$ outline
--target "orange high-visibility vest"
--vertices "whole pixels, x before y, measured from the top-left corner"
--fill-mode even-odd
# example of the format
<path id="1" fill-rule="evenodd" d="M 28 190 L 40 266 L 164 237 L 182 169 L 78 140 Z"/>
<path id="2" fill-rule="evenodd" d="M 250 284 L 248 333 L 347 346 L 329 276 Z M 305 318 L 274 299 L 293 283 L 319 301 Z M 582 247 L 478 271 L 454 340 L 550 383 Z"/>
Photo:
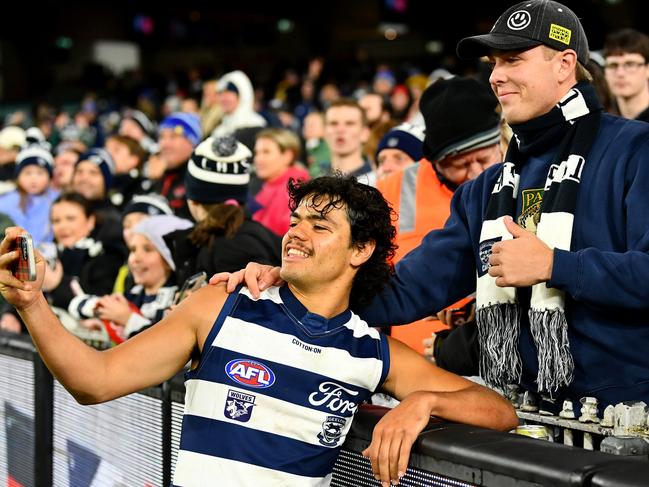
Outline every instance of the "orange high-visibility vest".
<path id="1" fill-rule="evenodd" d="M 398 215 L 396 241 L 398 245 L 394 260 L 395 264 L 411 250 L 418 246 L 426 234 L 433 230 L 442 228 L 450 214 L 450 204 L 453 193 L 449 188 L 441 183 L 431 163 L 424 158 L 420 161 L 377 182 L 377 187 Z M 406 325 L 392 327 L 391 336 L 403 342 L 421 354 L 424 349 L 422 341 L 433 333 L 448 328 L 439 321 L 423 319 Z M 465 299 L 452 306 L 459 307 L 469 299 Z"/>

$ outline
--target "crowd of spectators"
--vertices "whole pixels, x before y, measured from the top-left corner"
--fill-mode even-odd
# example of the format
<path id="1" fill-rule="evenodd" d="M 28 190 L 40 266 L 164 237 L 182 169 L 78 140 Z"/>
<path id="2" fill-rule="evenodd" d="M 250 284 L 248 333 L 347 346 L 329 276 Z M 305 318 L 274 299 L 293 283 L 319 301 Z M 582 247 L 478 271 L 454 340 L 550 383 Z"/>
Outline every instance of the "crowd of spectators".
<path id="1" fill-rule="evenodd" d="M 172 304 L 178 288 L 198 272 L 236 271 L 250 261 L 279 265 L 281 237 L 289 227 L 287 182 L 290 178 L 304 180 L 339 170 L 381 189 L 396 208 L 422 203 L 394 200 L 388 188 L 402 188 L 400 172 L 422 160 L 434 162 L 432 176 L 450 196 L 458 184 L 480 173 L 454 178 L 445 153 L 440 156 L 425 149 L 458 137 L 463 127 L 481 115 L 497 121 L 497 112 L 467 115 L 459 111 L 464 94 L 489 97 L 485 71 L 473 73 L 467 86 L 442 84 L 458 74 L 439 68 L 429 73 L 378 63 L 371 74 L 351 85 L 328 78 L 325 59 L 312 58 L 303 73 L 289 68 L 271 89 L 258 87 L 241 69 L 203 78 L 197 70 L 187 73 L 188 84 L 169 80 L 166 95 L 157 100 L 146 87 L 127 99 L 117 100 L 114 93 L 90 92 L 71 110 L 44 103 L 6 115 L 0 135 L 0 225 L 26 227 L 50 266 L 44 289 L 63 321 L 80 330 L 102 331 L 114 344 L 155 323 Z M 649 100 L 646 70 L 649 42 L 644 34 L 626 29 L 609 37 L 602 56 L 594 52 L 590 67 L 601 99 L 609 111 L 645 119 Z M 0 322 L 0 330 L 24 332 L 17 314 L 4 305 Z M 504 154 L 508 140 L 506 124 L 501 124 L 501 145 L 497 159 Z M 626 77 L 638 77 L 636 92 Z M 423 94 L 429 97 L 428 108 L 419 105 Z M 427 90 L 439 80 L 443 88 Z M 401 251 L 416 245 L 423 234 Z M 447 201 L 439 225 L 448 213 Z M 458 97 L 453 103 L 440 95 Z"/>

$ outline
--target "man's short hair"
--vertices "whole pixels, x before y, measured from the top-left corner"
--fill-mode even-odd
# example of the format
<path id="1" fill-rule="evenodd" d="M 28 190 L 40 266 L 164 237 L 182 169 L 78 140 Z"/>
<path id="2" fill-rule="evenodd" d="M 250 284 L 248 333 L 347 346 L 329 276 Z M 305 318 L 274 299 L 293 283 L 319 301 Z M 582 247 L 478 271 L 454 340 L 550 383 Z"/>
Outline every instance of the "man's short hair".
<path id="1" fill-rule="evenodd" d="M 575 71 L 575 77 L 577 82 L 593 82 L 593 77 L 590 71 L 578 60 L 576 64 Z M 544 58 L 549 61 L 556 53 L 560 51 L 547 46 L 543 46 L 544 52 Z"/>
<path id="2" fill-rule="evenodd" d="M 391 207 L 376 188 L 360 183 L 352 176 L 345 176 L 338 172 L 330 176 L 325 176 L 302 182 L 297 182 L 291 179 L 288 184 L 291 211 L 295 210 L 303 199 L 310 198 L 312 206 L 324 205 L 319 211 L 323 215 L 334 209 L 344 209 L 347 215 L 351 231 L 351 239 L 350 246 L 359 246 L 371 242 L 375 242 L 375 248 L 371 257 L 359 269 L 354 279 L 350 299 L 351 308 L 367 305 L 377 293 L 381 291 L 393 273 L 392 259 L 396 249 L 394 241 L 396 233 L 393 223 L 395 216 Z"/>
<path id="3" fill-rule="evenodd" d="M 625 28 L 608 34 L 605 40 L 603 52 L 604 57 L 635 53 L 642 55 L 645 61 L 649 61 L 649 36 L 637 30 L 629 28 Z"/>
<path id="4" fill-rule="evenodd" d="M 340 98 L 340 99 L 333 101 L 327 108 L 325 112 L 325 120 L 326 118 L 326 113 L 333 108 L 340 107 L 347 107 L 356 108 L 359 112 L 361 116 L 361 120 L 362 126 L 367 127 L 368 125 L 368 121 L 367 116 L 364 109 L 359 105 L 357 101 L 349 98 Z"/>

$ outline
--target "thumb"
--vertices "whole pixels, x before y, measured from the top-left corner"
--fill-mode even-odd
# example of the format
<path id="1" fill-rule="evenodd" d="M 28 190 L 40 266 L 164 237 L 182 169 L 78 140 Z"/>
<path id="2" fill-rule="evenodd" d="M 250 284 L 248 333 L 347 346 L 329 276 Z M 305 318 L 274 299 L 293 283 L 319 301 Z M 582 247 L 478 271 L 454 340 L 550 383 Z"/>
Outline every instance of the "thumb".
<path id="1" fill-rule="evenodd" d="M 504 223 L 507 230 L 514 238 L 519 238 L 524 236 L 528 234 L 529 232 L 514 222 L 512 216 L 504 216 Z"/>

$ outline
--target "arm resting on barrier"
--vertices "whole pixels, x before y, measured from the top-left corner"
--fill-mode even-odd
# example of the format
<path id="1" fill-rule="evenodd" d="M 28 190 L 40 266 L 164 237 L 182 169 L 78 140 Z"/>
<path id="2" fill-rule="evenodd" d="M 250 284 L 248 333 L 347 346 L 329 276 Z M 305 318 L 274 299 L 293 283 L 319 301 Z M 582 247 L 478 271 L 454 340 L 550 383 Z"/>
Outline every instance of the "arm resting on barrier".
<path id="1" fill-rule="evenodd" d="M 25 323 L 37 349 L 50 371 L 75 398 L 79 403 L 86 404 L 104 402 L 161 383 L 182 369 L 202 345 L 227 296 L 223 286 L 208 286 L 192 295 L 160 322 L 117 347 L 104 351 L 98 351 L 87 345 L 66 330 L 55 316 L 41 291 L 45 265 L 41 255 L 37 253 L 37 280 L 31 283 L 25 283 L 15 278 L 9 270 L 12 262 L 18 257 L 15 252 L 10 251 L 10 241 L 24 231 L 15 227 L 7 229 L 5 238 L 0 245 L 0 291 L 5 299 L 16 308 Z"/>
<path id="2" fill-rule="evenodd" d="M 363 453 L 370 458 L 374 474 L 384 482 L 398 480 L 406 470 L 411 448 L 418 435 L 428 423 L 431 415 L 449 420 L 493 429 L 508 430 L 513 428 L 519 423 L 514 409 L 510 403 L 496 392 L 449 372 L 443 370 L 428 361 L 408 347 L 397 340 L 389 339 L 390 349 L 390 370 L 383 388 L 391 394 L 401 400 L 400 404 L 384 416 L 375 427 L 370 445 Z"/>

